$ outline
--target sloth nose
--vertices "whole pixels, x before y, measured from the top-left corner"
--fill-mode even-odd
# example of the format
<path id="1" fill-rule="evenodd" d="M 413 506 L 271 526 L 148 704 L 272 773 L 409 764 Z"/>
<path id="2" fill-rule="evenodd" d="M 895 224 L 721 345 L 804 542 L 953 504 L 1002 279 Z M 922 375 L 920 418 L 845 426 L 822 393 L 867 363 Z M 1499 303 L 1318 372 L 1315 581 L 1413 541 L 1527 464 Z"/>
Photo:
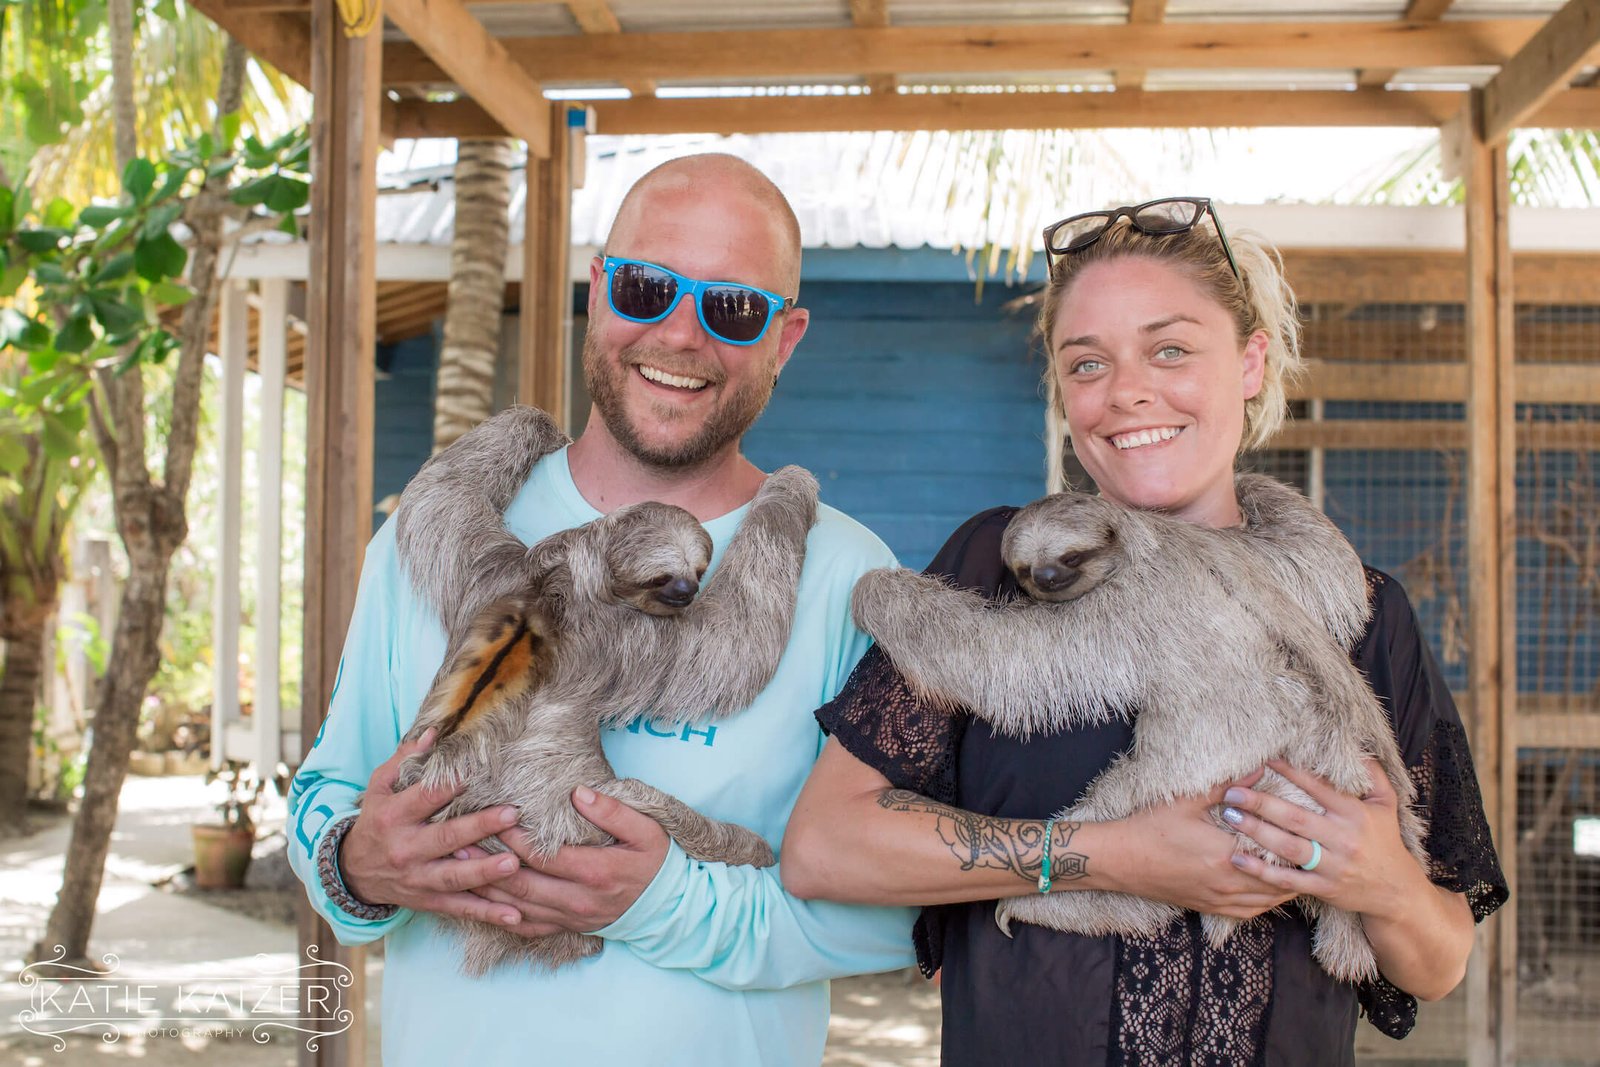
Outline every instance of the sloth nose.
<path id="1" fill-rule="evenodd" d="M 680 577 L 674 579 L 659 590 L 656 595 L 662 602 L 675 607 L 684 607 L 692 601 L 698 590 L 698 582 L 689 578 Z"/>
<path id="2" fill-rule="evenodd" d="M 1058 564 L 1046 564 L 1032 569 L 1032 578 L 1035 585 L 1043 592 L 1058 592 L 1070 583 L 1077 571 Z"/>

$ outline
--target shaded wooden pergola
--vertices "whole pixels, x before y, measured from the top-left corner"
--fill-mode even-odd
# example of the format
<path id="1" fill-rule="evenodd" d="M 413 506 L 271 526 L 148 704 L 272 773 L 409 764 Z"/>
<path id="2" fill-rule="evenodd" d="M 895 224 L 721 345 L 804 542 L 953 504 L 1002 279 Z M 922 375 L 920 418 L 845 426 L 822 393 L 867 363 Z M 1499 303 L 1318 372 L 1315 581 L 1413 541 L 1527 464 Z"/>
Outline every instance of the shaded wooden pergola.
<path id="1" fill-rule="evenodd" d="M 386 0 L 372 32 L 350 32 L 375 16 L 374 0 L 194 0 L 199 9 L 315 95 L 311 266 L 304 374 L 309 410 L 303 739 L 314 738 L 332 688 L 370 521 L 376 285 L 374 233 L 377 146 L 398 137 L 511 135 L 527 142 L 530 194 L 522 261 L 521 399 L 553 411 L 565 410 L 571 145 L 567 105 L 547 99 L 547 89 L 589 91 L 598 131 L 611 133 L 1240 126 L 1436 126 L 1467 189 L 1465 280 L 1469 359 L 1437 388 L 1467 403 L 1471 719 L 1476 762 L 1508 877 L 1515 881 L 1516 762 L 1514 606 L 1515 294 L 1508 235 L 1507 137 L 1519 126 L 1600 127 L 1600 92 L 1593 67 L 1600 38 L 1600 0 L 1521 3 L 1525 17 L 1489 19 L 1451 10 L 1451 0 L 1394 0 L 1389 17 L 1323 0 L 1267 5 L 1271 20 L 1236 17 L 1237 5 L 1154 1 L 1060 6 L 1059 17 L 1040 22 L 1039 4 L 969 3 L 971 22 L 950 23 L 948 6 L 927 0 L 745 0 L 744 4 L 587 0 Z M 1516 923 L 1487 922 L 1469 979 L 1469 1059 L 1474 1065 L 1515 1062 Z M 306 910 L 301 941 L 356 965 L 355 1005 L 362 1000 L 360 953 L 340 949 Z M 302 1061 L 362 1062 L 365 1037 L 359 1025 Z M 1574 402 L 1600 403 L 1598 378 L 1582 367 L 1560 391 Z"/>

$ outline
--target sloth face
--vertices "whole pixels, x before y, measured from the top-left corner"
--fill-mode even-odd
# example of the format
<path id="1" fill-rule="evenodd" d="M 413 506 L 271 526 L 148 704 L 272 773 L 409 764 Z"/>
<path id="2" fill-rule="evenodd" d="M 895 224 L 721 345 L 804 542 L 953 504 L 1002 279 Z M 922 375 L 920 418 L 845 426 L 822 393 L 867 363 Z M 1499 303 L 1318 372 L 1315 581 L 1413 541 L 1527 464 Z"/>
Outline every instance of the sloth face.
<path id="1" fill-rule="evenodd" d="M 1123 556 L 1116 532 L 1117 508 L 1108 502 L 1082 494 L 1068 493 L 1049 496 L 1023 509 L 1011 521 L 1002 541 L 1002 555 L 1024 592 L 1039 601 L 1066 602 L 1082 596 L 1111 576 Z"/>
<path id="2" fill-rule="evenodd" d="M 673 616 L 681 613 L 694 599 L 711 557 L 711 538 L 689 512 L 672 505 L 648 502 L 623 508 L 607 516 L 608 532 L 606 553 L 610 596 L 617 602 L 654 616 Z"/>

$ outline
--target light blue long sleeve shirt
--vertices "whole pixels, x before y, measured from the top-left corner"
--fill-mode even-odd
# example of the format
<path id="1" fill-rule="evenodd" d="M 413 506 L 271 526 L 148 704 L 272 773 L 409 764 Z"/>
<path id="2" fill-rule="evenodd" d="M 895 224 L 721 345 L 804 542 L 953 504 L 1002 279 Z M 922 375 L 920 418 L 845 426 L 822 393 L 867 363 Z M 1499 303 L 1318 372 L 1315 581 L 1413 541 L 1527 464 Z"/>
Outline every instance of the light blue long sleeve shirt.
<path id="1" fill-rule="evenodd" d="M 550 974 L 508 965 L 479 980 L 461 976 L 457 945 L 430 915 L 406 910 L 383 922 L 355 919 L 331 903 L 319 884 L 313 857 L 328 826 L 352 811 L 373 770 L 395 751 L 442 661 L 446 640 L 438 619 L 400 570 L 391 522 L 375 536 L 368 549 L 329 714 L 291 789 L 289 854 L 314 906 L 346 945 L 386 938 L 381 1043 L 386 1064 L 611 1064 L 808 1067 L 821 1061 L 829 1011 L 827 978 L 903 967 L 912 962 L 909 910 L 801 901 L 784 892 L 777 869 L 694 862 L 674 842 L 653 881 L 624 916 L 596 933 L 607 941 L 601 954 Z M 788 817 L 824 738 L 811 712 L 837 693 L 869 641 L 849 620 L 849 594 L 862 572 L 895 562 L 887 548 L 866 528 L 825 505 L 809 537 L 790 642 L 775 677 L 751 706 L 722 722 L 668 726 L 643 720 L 602 732 L 603 746 L 619 777 L 639 777 L 677 796 L 704 815 L 749 826 L 779 849 Z M 528 543 L 600 516 L 575 489 L 564 450 L 541 461 L 505 515 L 508 528 Z M 749 505 L 705 523 L 714 543 L 712 572 Z"/>

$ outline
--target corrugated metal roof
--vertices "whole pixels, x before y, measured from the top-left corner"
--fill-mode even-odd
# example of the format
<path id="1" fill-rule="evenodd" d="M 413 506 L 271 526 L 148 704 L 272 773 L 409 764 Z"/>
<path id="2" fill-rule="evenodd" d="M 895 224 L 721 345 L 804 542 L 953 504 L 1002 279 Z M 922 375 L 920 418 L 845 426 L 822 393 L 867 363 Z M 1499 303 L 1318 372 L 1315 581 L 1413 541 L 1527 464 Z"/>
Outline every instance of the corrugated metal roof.
<path id="1" fill-rule="evenodd" d="M 720 151 L 743 157 L 772 178 L 793 203 L 807 248 L 904 248 L 1032 244 L 1039 225 L 1076 205 L 1134 201 L 1176 190 L 1225 193 L 1235 203 L 1323 201 L 1380 167 L 1386 155 L 1414 149 L 1432 135 L 1426 131 L 1388 130 L 1216 131 L 1197 139 L 1175 131 L 1082 131 L 1045 140 L 1025 131 L 994 134 L 943 132 L 909 134 L 865 133 L 647 137 L 589 137 L 584 186 L 573 195 L 572 241 L 578 246 L 602 244 L 625 192 L 645 172 L 667 160 L 695 152 Z M 446 245 L 451 239 L 454 206 L 449 145 L 441 145 L 437 164 L 386 176 L 387 184 L 410 185 L 409 191 L 388 191 L 377 200 L 377 231 L 383 243 Z M 992 183 L 981 160 L 998 144 L 1006 166 L 1027 168 L 1040 179 L 1017 181 L 1004 172 Z M 511 206 L 513 244 L 521 238 L 525 192 L 521 170 L 515 176 Z"/>

